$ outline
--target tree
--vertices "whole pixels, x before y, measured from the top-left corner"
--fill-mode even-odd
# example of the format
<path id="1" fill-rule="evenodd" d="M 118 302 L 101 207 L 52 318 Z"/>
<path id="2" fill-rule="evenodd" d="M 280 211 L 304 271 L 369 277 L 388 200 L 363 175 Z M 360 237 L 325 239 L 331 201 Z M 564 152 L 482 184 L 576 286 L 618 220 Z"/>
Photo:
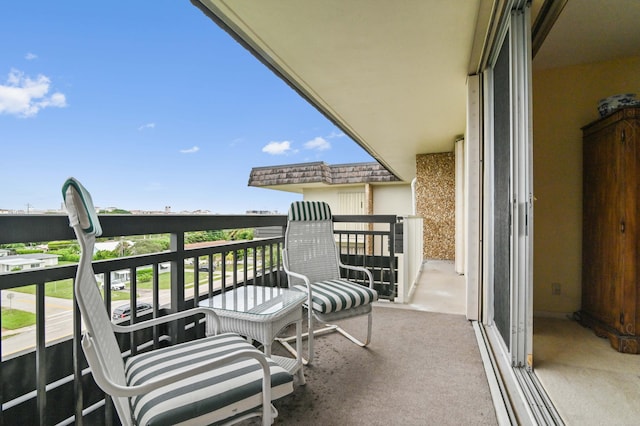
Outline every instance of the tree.
<path id="1" fill-rule="evenodd" d="M 160 252 L 166 250 L 168 247 L 168 243 L 160 239 L 145 239 L 136 241 L 134 245 L 129 250 L 132 255 L 137 255 Z"/>
<path id="2" fill-rule="evenodd" d="M 117 250 L 112 251 L 106 250 L 99 250 L 94 254 L 93 259 L 96 260 L 100 260 L 117 258 L 118 254 Z"/>
<path id="3" fill-rule="evenodd" d="M 254 230 L 249 228 L 245 228 L 247 229 L 236 229 L 229 231 L 228 239 L 233 241 L 238 240 L 252 240 L 253 238 Z"/>
<path id="4" fill-rule="evenodd" d="M 200 242 L 225 240 L 228 239 L 227 235 L 224 231 L 218 230 L 211 230 L 207 231 L 199 231 L 189 232 L 185 233 L 185 242 L 189 244 Z"/>

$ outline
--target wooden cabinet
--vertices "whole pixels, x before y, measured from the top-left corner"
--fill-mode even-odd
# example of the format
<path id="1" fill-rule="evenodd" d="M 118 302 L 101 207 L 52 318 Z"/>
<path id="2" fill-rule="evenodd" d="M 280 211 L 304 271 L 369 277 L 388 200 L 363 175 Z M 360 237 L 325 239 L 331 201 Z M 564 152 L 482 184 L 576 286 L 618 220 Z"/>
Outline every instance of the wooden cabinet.
<path id="1" fill-rule="evenodd" d="M 597 335 L 608 338 L 615 349 L 627 353 L 640 353 L 640 262 L 638 244 L 640 237 L 640 108 L 627 107 L 583 127 L 583 232 L 582 255 L 582 308 L 580 314 L 581 322 L 594 330 Z"/>

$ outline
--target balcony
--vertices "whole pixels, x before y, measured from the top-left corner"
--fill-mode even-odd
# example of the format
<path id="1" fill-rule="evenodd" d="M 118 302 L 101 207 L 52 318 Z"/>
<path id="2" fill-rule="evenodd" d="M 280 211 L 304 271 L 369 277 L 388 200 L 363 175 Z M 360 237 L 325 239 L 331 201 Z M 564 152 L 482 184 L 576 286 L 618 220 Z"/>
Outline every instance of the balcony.
<path id="1" fill-rule="evenodd" d="M 142 302 L 152 307 L 141 311 L 132 310 L 114 321 L 138 321 L 190 308 L 197 302 L 216 293 L 247 284 L 266 286 L 286 286 L 286 279 L 281 269 L 280 252 L 286 217 L 273 215 L 261 216 L 107 216 L 101 216 L 103 237 L 122 240 L 134 236 L 169 236 L 169 250 L 94 262 L 94 269 L 104 289 L 104 302 L 110 314 L 123 305 L 135 306 Z M 35 314 L 35 325 L 9 334 L 3 328 L 0 401 L 2 405 L 0 424 L 10 423 L 9 419 L 18 419 L 25 424 L 117 424 L 110 402 L 94 383 L 76 338 L 82 333 L 82 317 L 72 300 L 49 297 L 50 292 L 75 277 L 76 264 L 64 265 L 30 268 L 0 274 L 3 308 L 32 305 L 30 310 Z M 421 228 L 417 219 L 391 216 L 335 216 L 336 236 L 344 263 L 363 265 L 371 270 L 383 304 L 398 306 L 410 291 L 410 287 L 418 278 L 421 265 Z M 66 216 L 58 215 L 0 216 L 0 244 L 45 242 L 75 239 Z M 119 342 L 124 357 L 151 348 L 197 338 L 204 335 L 204 328 L 194 319 L 170 328 L 157 328 L 148 332 L 119 337 Z M 204 243 L 196 246 L 185 244 L 185 234 L 196 231 L 247 229 L 255 229 L 256 238 L 249 240 Z M 409 327 L 410 315 L 397 311 L 396 327 Z M 26 286 L 32 289 L 31 296 L 14 289 Z M 393 349 L 380 339 L 377 344 Z M 119 285 L 127 279 L 124 291 Z"/>

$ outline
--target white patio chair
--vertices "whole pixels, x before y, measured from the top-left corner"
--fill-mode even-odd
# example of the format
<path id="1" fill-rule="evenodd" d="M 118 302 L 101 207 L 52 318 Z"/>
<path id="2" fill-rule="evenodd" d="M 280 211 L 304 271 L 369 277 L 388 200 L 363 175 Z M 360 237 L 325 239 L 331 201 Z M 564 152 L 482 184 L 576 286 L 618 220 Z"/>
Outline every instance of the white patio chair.
<path id="1" fill-rule="evenodd" d="M 76 179 L 70 177 L 63 185 L 62 192 L 69 218 L 82 250 L 74 286 L 75 296 L 86 327 L 81 344 L 96 383 L 103 391 L 111 396 L 122 425 L 181 424 L 211 424 L 221 422 L 231 424 L 250 417 L 262 416 L 263 425 L 270 425 L 278 414 L 270 402 L 293 391 L 292 376 L 237 334 L 229 333 L 212 335 L 213 328 L 217 333 L 217 316 L 208 308 L 197 308 L 126 326 L 118 325 L 111 322 L 94 276 L 92 257 L 95 240 L 102 232 L 90 195 Z M 201 314 L 206 315 L 207 337 L 131 356 L 124 363 L 114 332 L 128 333 L 189 316 Z"/>
<path id="2" fill-rule="evenodd" d="M 308 332 L 303 335 L 308 338 L 308 364 L 313 360 L 313 343 L 314 335 L 337 331 L 355 343 L 364 347 L 370 343 L 372 322 L 372 303 L 379 297 L 373 287 L 373 278 L 370 271 L 362 267 L 346 265 L 341 262 L 333 231 L 333 221 L 329 204 L 322 202 L 301 201 L 292 203 L 289 210 L 283 253 L 283 267 L 288 276 L 289 287 L 307 292 L 308 298 L 305 306 L 308 310 Z M 339 320 L 367 314 L 367 335 L 364 343 L 337 325 L 328 323 Z M 363 272 L 368 279 L 368 287 L 341 277 L 341 269 L 346 269 Z M 294 354 L 294 349 L 289 343 L 293 338 L 278 339 Z M 313 320 L 314 316 L 319 322 L 327 323 L 322 329 L 314 330 Z"/>

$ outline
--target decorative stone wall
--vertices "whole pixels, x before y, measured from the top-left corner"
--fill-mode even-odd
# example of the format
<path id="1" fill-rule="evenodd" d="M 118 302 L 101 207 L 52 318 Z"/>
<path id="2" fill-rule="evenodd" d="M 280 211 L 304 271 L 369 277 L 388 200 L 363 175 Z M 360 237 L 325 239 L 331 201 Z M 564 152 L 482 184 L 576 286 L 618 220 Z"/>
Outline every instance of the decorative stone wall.
<path id="1" fill-rule="evenodd" d="M 424 218 L 423 234 L 424 244 L 423 255 L 425 259 L 455 260 L 455 158 L 454 153 L 439 153 L 416 155 L 417 176 L 416 185 L 416 214 Z"/>

